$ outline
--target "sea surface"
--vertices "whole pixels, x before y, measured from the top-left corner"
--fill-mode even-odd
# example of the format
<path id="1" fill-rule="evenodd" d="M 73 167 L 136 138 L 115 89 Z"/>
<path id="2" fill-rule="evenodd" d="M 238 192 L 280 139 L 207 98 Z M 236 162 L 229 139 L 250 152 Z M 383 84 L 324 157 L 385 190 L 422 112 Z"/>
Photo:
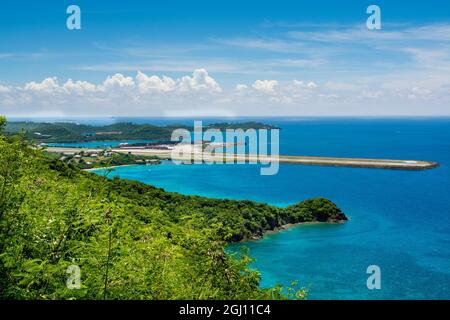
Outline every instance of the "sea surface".
<path id="1" fill-rule="evenodd" d="M 59 143 L 51 143 L 45 144 L 50 147 L 83 148 L 112 148 L 117 147 L 121 144 L 125 143 L 129 144 L 144 143 L 148 143 L 156 141 L 154 140 L 117 140 L 113 141 L 97 141 L 81 142 Z"/>
<path id="2" fill-rule="evenodd" d="M 283 206 L 314 197 L 325 197 L 335 202 L 351 219 L 346 223 L 335 225 L 306 225 L 294 227 L 282 232 L 268 235 L 261 240 L 234 244 L 228 247 L 229 252 L 239 252 L 244 245 L 256 260 L 251 266 L 261 272 L 262 286 L 287 285 L 296 280 L 309 291 L 308 299 L 450 299 L 450 118 L 392 118 L 388 119 L 358 118 L 276 118 L 256 120 L 280 126 L 280 154 L 296 155 L 383 158 L 438 161 L 440 168 L 423 171 L 410 171 L 293 165 L 281 163 L 279 173 L 273 176 L 260 176 L 259 165 L 175 165 L 169 162 L 154 166 L 133 166 L 117 168 L 111 174 L 130 179 L 137 180 L 172 191 L 218 198 L 247 199 Z M 369 276 L 366 272 L 369 265 L 378 265 L 381 271 L 381 289 L 369 290 L 365 284 Z M 158 124 L 186 122 L 192 125 L 192 120 L 135 119 L 137 121 Z M 207 121 L 216 122 L 221 119 L 208 119 Z"/>

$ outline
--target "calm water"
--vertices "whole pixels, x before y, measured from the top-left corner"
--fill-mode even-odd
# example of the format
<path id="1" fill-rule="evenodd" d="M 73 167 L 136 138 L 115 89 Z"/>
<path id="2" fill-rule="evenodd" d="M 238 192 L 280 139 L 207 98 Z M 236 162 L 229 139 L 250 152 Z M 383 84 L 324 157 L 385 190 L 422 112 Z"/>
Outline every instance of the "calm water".
<path id="1" fill-rule="evenodd" d="M 96 141 L 82 142 L 60 143 L 48 143 L 47 145 L 50 147 L 63 147 L 84 148 L 111 148 L 118 147 L 120 144 L 125 143 L 131 144 L 140 143 L 146 143 L 153 142 L 156 140 L 118 140 L 114 141 Z"/>
<path id="2" fill-rule="evenodd" d="M 260 176 L 258 165 L 189 165 L 177 166 L 168 162 L 158 166 L 136 166 L 117 168 L 114 174 L 185 194 L 194 194 L 220 198 L 249 199 L 284 206 L 312 197 L 323 196 L 333 200 L 350 217 L 350 221 L 341 225 L 312 225 L 295 227 L 283 232 L 267 236 L 262 240 L 231 245 L 229 249 L 237 251 L 245 245 L 256 260 L 252 265 L 262 273 L 262 286 L 269 286 L 279 283 L 287 285 L 294 279 L 309 289 L 309 299 L 417 299 L 450 298 L 450 119 L 300 119 L 288 120 L 274 119 L 265 121 L 281 126 L 280 140 L 280 153 L 285 154 L 390 158 L 439 161 L 441 165 L 438 169 L 423 171 L 406 171 L 290 165 L 281 165 L 279 173 L 274 176 Z M 374 264 L 381 268 L 381 290 L 368 290 L 366 268 Z"/>

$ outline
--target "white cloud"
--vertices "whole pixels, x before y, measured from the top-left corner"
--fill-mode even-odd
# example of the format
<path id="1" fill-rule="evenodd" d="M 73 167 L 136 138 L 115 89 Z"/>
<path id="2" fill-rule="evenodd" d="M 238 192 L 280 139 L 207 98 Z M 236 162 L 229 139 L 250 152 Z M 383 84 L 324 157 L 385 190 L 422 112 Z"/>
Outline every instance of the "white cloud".
<path id="1" fill-rule="evenodd" d="M 125 76 L 119 73 L 117 73 L 112 76 L 108 76 L 101 87 L 102 89 L 111 90 L 117 89 L 120 88 L 130 88 L 134 87 L 135 84 L 133 79 L 134 78 Z"/>
<path id="2" fill-rule="evenodd" d="M 184 92 L 193 91 L 222 92 L 222 89 L 216 81 L 216 80 L 209 76 L 208 73 L 205 69 L 195 69 L 192 77 L 188 76 L 183 76 L 179 81 L 179 87 L 180 91 Z"/>
<path id="3" fill-rule="evenodd" d="M 359 87 L 355 85 L 356 84 L 345 82 L 329 82 L 325 83 L 325 85 L 326 88 L 331 90 L 346 91 L 355 90 Z"/>
<path id="4" fill-rule="evenodd" d="M 34 91 L 38 91 L 49 92 L 54 91 L 59 89 L 59 86 L 58 81 L 56 77 L 48 77 L 41 82 L 39 83 L 33 81 L 25 84 L 24 88 L 25 90 Z"/>
<path id="5" fill-rule="evenodd" d="M 304 87 L 305 86 L 304 81 L 299 80 L 295 79 L 293 81 L 294 86 L 300 87 Z"/>
<path id="6" fill-rule="evenodd" d="M 316 84 L 313 82 L 308 82 L 307 84 L 307 88 L 312 89 L 313 89 L 317 88 L 317 84 Z"/>
<path id="7" fill-rule="evenodd" d="M 366 25 L 360 25 L 339 30 L 339 29 L 320 31 L 292 31 L 287 34 L 294 39 L 306 41 L 325 42 L 352 42 L 387 41 L 391 41 L 395 42 L 402 41 L 408 41 L 419 40 L 445 42 L 450 41 L 450 24 L 430 24 L 432 25 L 416 26 L 412 26 L 400 28 L 391 28 L 388 30 L 384 29 L 375 32 L 367 29 Z"/>
<path id="8" fill-rule="evenodd" d="M 324 64 L 325 62 L 324 60 L 315 58 L 311 58 L 309 59 L 281 59 L 265 61 L 263 64 L 267 66 L 273 67 L 278 68 L 276 67 L 287 68 L 302 68 L 300 69 L 309 68 L 316 68 Z"/>
<path id="9" fill-rule="evenodd" d="M 139 71 L 136 77 L 137 82 L 140 93 L 159 92 L 169 92 L 175 90 L 176 86 L 176 81 L 169 77 L 165 76 L 161 77 L 155 76 L 149 76 Z"/>
<path id="10" fill-rule="evenodd" d="M 432 92 L 431 90 L 424 88 L 416 87 L 412 87 L 408 96 L 409 99 L 422 99 L 426 100 L 430 98 L 431 98 Z"/>
<path id="11" fill-rule="evenodd" d="M 385 75 L 375 75 L 361 79 L 321 83 L 309 80 L 258 80 L 223 87 L 204 69 L 197 69 L 190 75 L 185 75 L 176 79 L 167 76 L 149 75 L 138 71 L 134 77 L 121 74 L 116 74 L 107 77 L 105 81 L 96 84 L 86 81 L 69 79 L 61 85 L 56 77 L 49 77 L 40 82 L 29 82 L 21 86 L 0 86 L 0 113 L 29 115 L 37 113 L 79 115 L 128 115 L 221 115 L 272 115 L 275 106 L 278 115 L 357 114 L 374 114 L 378 115 L 401 114 L 421 114 L 434 113 L 449 114 L 450 96 L 450 78 L 447 72 L 429 74 L 412 71 L 408 74 L 400 73 Z"/>
<path id="12" fill-rule="evenodd" d="M 256 80 L 254 84 L 252 86 L 255 90 L 260 91 L 266 93 L 273 93 L 275 88 L 278 84 L 278 81 L 276 80 Z"/>
<path id="13" fill-rule="evenodd" d="M 305 82 L 301 80 L 295 80 L 291 82 L 295 85 L 293 86 L 297 88 L 302 88 L 313 89 L 317 88 L 317 84 L 315 82 L 311 81 Z"/>
<path id="14" fill-rule="evenodd" d="M 238 91 L 242 91 L 248 89 L 248 86 L 244 84 L 237 84 L 235 90 Z"/>
<path id="15" fill-rule="evenodd" d="M 270 39 L 248 38 L 238 38 L 234 39 L 216 39 L 215 41 L 223 45 L 240 47 L 250 49 L 255 49 L 286 53 L 289 52 L 299 52 L 305 49 L 305 45 L 301 43 L 292 41 L 288 41 L 284 39 Z"/>
<path id="16" fill-rule="evenodd" d="M 165 92 L 188 93 L 193 92 L 214 93 L 218 93 L 222 92 L 222 89 L 215 79 L 211 77 L 205 69 L 196 69 L 191 76 L 186 75 L 179 79 L 175 79 L 165 76 L 159 77 L 155 75 L 148 76 L 144 73 L 139 71 L 136 77 L 136 81 L 138 85 L 139 92 L 143 94 L 153 92 L 158 93 Z"/>
<path id="17" fill-rule="evenodd" d="M 1 85 L 0 86 L 0 93 L 7 93 L 11 91 L 11 89 L 5 86 Z"/>
<path id="18" fill-rule="evenodd" d="M 411 38 L 423 40 L 436 41 L 450 41 L 450 24 L 446 23 L 436 24 L 427 25 L 416 27 L 412 27 L 406 30 L 406 32 Z"/>
<path id="19" fill-rule="evenodd" d="M 72 93 L 72 92 L 80 95 L 86 93 L 90 92 L 94 92 L 97 90 L 97 86 L 93 84 L 86 81 L 75 81 L 75 83 L 72 79 L 68 79 L 66 83 L 62 86 L 67 92 Z"/>
<path id="20" fill-rule="evenodd" d="M 374 90 L 365 90 L 365 88 L 362 92 L 361 96 L 364 100 L 365 98 L 372 99 L 379 98 L 383 95 L 382 91 L 378 90 L 372 91 Z"/>

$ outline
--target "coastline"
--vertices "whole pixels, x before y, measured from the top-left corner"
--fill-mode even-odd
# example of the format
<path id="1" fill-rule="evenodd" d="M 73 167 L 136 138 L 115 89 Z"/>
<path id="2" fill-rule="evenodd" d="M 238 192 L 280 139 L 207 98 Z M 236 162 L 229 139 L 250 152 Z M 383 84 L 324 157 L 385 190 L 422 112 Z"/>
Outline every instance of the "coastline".
<path id="1" fill-rule="evenodd" d="M 308 225 L 334 224 L 342 224 L 348 221 L 348 217 L 345 216 L 345 219 L 339 220 L 341 219 L 330 219 L 327 221 L 304 221 L 296 223 L 286 223 L 276 226 L 272 229 L 265 229 L 260 232 L 252 234 L 239 240 L 231 240 L 227 241 L 229 244 L 234 243 L 239 243 L 249 241 L 255 241 L 263 239 L 267 235 L 278 233 L 296 227 Z M 139 165 L 143 164 L 125 164 L 123 165 L 119 165 L 104 167 L 95 168 L 87 169 L 82 169 L 82 171 L 86 171 L 90 172 L 101 169 L 112 169 L 120 167 L 125 167 Z"/>
<path id="2" fill-rule="evenodd" d="M 143 165 L 141 164 L 126 164 L 122 165 L 118 165 L 103 167 L 90 168 L 86 169 L 81 169 L 81 171 L 85 171 L 88 172 L 103 169 L 112 169 L 122 167 L 132 166 L 137 165 Z"/>
<path id="3" fill-rule="evenodd" d="M 328 221 L 324 222 L 318 221 L 310 221 L 295 223 L 289 223 L 281 225 L 271 230 L 265 230 L 260 234 L 255 234 L 251 236 L 248 238 L 244 238 L 238 241 L 233 241 L 229 243 L 241 243 L 251 241 L 257 241 L 261 240 L 266 236 L 279 233 L 297 227 L 308 225 L 333 225 L 346 223 L 349 220 L 340 220 L 338 221 Z"/>
<path id="4" fill-rule="evenodd" d="M 349 220 L 341 211 L 343 217 L 329 217 L 329 219 L 325 221 L 314 220 L 310 221 L 293 222 L 287 223 L 283 223 L 285 221 L 280 221 L 281 223 L 280 225 L 276 225 L 273 229 L 264 229 L 261 224 L 261 229 L 249 234 L 247 236 L 242 234 L 240 239 L 233 238 L 226 241 L 226 242 L 231 243 L 238 243 L 248 241 L 254 241 L 263 239 L 267 235 L 278 233 L 292 228 L 307 225 L 333 224 L 341 224 Z M 101 167 L 88 169 L 81 170 L 91 172 L 102 169 L 112 169 L 120 167 L 125 167 L 139 165 L 143 164 L 125 164 L 123 165 L 118 165 L 105 167 Z M 227 200 L 225 199 L 217 199 L 220 200 Z M 145 183 L 144 183 L 146 185 L 150 185 Z"/>
<path id="5" fill-rule="evenodd" d="M 424 170 L 433 169 L 439 167 L 439 163 L 435 161 L 411 160 L 378 159 L 370 158 L 323 157 L 313 156 L 294 156 L 290 155 L 268 156 L 262 156 L 255 154 L 232 154 L 223 156 L 223 161 L 236 161 L 275 162 L 301 165 L 332 166 L 362 168 L 387 169 L 404 170 Z M 199 152 L 188 152 L 179 156 L 173 156 L 172 153 L 166 150 L 142 149 L 114 148 L 110 150 L 116 153 L 125 153 L 146 156 L 153 156 L 161 159 L 192 160 L 192 157 L 196 155 L 202 156 L 202 160 L 214 160 L 210 155 Z M 52 152 L 62 153 L 67 152 L 78 152 L 82 151 L 89 152 L 101 152 L 103 149 L 95 148 L 72 148 L 50 147 L 45 150 Z"/>

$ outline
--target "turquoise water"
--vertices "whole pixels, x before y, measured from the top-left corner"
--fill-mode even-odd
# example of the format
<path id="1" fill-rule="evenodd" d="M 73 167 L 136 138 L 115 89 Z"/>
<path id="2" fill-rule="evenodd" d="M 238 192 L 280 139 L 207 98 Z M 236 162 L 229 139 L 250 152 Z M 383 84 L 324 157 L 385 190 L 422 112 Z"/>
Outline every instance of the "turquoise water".
<path id="1" fill-rule="evenodd" d="M 158 166 L 135 166 L 116 168 L 113 174 L 161 187 L 169 191 L 220 198 L 249 199 L 283 206 L 313 197 L 324 196 L 334 201 L 351 219 L 344 225 L 305 225 L 267 236 L 261 240 L 231 245 L 228 249 L 237 251 L 245 245 L 256 260 L 252 266 L 262 272 L 262 286 L 270 286 L 279 283 L 287 285 L 294 279 L 309 289 L 309 299 L 450 299 L 450 119 L 299 119 L 291 120 L 273 119 L 269 121 L 280 126 L 280 153 L 287 154 L 389 158 L 439 161 L 441 165 L 438 169 L 423 171 L 407 171 L 291 165 L 282 165 L 276 176 L 260 176 L 257 165 L 176 165 L 166 162 Z M 368 290 L 366 268 L 374 264 L 381 268 L 381 290 Z"/>
<path id="2" fill-rule="evenodd" d="M 122 143 L 134 144 L 137 143 L 147 143 L 156 141 L 154 140 L 118 140 L 116 141 L 96 141 L 82 142 L 60 143 L 48 143 L 47 145 L 50 147 L 63 147 L 84 148 L 112 148 L 117 147 Z"/>

